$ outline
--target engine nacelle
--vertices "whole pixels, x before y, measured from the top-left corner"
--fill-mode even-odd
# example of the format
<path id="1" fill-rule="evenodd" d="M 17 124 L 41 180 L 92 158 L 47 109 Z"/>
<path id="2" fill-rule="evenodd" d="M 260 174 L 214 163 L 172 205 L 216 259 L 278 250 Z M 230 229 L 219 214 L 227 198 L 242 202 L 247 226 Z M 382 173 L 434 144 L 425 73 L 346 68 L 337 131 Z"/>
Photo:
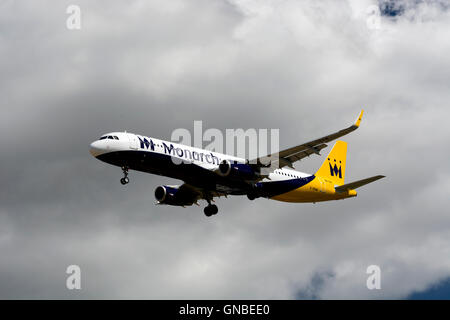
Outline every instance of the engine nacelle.
<path id="1" fill-rule="evenodd" d="M 219 175 L 224 176 L 228 176 L 230 174 L 231 170 L 231 165 L 230 161 L 226 160 L 224 160 L 219 164 L 218 173 Z"/>
<path id="2" fill-rule="evenodd" d="M 182 204 L 178 204 L 178 199 L 177 201 L 176 195 L 178 191 L 178 187 L 162 186 L 158 186 L 155 190 L 154 194 L 156 199 L 160 204 L 176 205 L 180 205 Z"/>
<path id="3" fill-rule="evenodd" d="M 189 206 L 196 202 L 197 198 L 197 195 L 191 192 L 185 188 L 184 189 L 179 186 L 171 186 L 161 185 L 163 186 L 158 186 L 155 190 L 154 194 L 157 201 L 157 204 L 161 204 L 177 206 Z"/>
<path id="4" fill-rule="evenodd" d="M 252 180 L 257 178 L 257 174 L 254 169 L 250 166 L 246 164 L 238 163 L 232 163 L 228 160 L 223 160 L 219 165 L 218 171 L 217 171 L 219 175 L 226 177 L 231 177 L 229 178 L 235 179 Z"/>
<path id="5" fill-rule="evenodd" d="M 177 191 L 177 189 L 171 187 L 165 186 L 158 186 L 155 190 L 155 192 L 154 192 L 156 200 L 161 203 L 166 203 L 164 202 L 169 201 L 173 198 Z"/>

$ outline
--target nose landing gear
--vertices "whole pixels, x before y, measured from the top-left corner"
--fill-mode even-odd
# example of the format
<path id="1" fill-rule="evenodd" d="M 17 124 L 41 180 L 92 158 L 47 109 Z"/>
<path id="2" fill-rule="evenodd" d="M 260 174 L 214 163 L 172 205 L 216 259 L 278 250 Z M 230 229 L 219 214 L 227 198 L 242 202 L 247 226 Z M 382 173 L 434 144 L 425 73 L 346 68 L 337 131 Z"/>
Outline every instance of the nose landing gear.
<path id="1" fill-rule="evenodd" d="M 129 183 L 128 172 L 128 167 L 123 166 L 122 169 L 124 176 L 124 177 L 120 179 L 121 184 L 124 185 L 128 184 Z"/>

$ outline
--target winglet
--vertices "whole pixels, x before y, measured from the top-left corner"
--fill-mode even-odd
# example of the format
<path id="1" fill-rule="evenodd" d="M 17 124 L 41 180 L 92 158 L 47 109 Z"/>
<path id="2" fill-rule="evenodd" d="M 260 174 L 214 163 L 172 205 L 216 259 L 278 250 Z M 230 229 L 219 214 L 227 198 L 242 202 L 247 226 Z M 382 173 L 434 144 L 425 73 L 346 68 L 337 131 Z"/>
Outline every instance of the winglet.
<path id="1" fill-rule="evenodd" d="M 361 122 L 364 110 L 361 110 L 361 111 L 357 119 L 354 124 L 356 127 L 359 127 Z"/>

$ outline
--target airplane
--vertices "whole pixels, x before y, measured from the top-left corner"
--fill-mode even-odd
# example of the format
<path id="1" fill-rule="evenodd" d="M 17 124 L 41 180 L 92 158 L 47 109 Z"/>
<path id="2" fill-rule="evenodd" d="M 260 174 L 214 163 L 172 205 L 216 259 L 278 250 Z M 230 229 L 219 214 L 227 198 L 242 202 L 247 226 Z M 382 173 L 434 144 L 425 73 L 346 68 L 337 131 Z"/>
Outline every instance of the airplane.
<path id="1" fill-rule="evenodd" d="M 218 207 L 212 203 L 216 197 L 232 195 L 246 195 L 249 200 L 264 198 L 287 202 L 306 203 L 345 199 L 357 196 L 356 189 L 386 176 L 378 175 L 345 184 L 347 143 L 340 140 L 336 142 L 323 163 L 315 174 L 307 174 L 294 170 L 293 163 L 313 154 L 320 155 L 320 151 L 326 147 L 327 143 L 345 135 L 359 128 L 364 110 L 362 110 L 357 119 L 351 126 L 315 140 L 260 158 L 249 160 L 149 137 L 126 132 L 113 132 L 105 134 L 90 144 L 90 153 L 99 160 L 121 168 L 124 174 L 120 181 L 124 185 L 129 183 L 129 169 L 179 179 L 185 183 L 178 185 L 164 185 L 156 187 L 154 194 L 157 204 L 187 207 L 197 203 L 201 200 L 206 200 L 207 205 L 204 209 L 204 214 L 209 217 L 218 213 Z M 263 170 L 268 168 L 267 157 L 274 159 L 268 172 Z"/>

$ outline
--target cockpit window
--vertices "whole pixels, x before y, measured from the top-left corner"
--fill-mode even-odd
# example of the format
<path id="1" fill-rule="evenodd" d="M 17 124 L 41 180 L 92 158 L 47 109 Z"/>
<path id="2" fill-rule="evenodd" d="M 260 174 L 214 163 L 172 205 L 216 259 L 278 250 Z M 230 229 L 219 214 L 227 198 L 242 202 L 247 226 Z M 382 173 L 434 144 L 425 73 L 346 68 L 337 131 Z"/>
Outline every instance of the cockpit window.
<path id="1" fill-rule="evenodd" d="M 118 140 L 120 139 L 116 136 L 102 136 L 99 140 L 109 139 L 112 140 Z"/>

